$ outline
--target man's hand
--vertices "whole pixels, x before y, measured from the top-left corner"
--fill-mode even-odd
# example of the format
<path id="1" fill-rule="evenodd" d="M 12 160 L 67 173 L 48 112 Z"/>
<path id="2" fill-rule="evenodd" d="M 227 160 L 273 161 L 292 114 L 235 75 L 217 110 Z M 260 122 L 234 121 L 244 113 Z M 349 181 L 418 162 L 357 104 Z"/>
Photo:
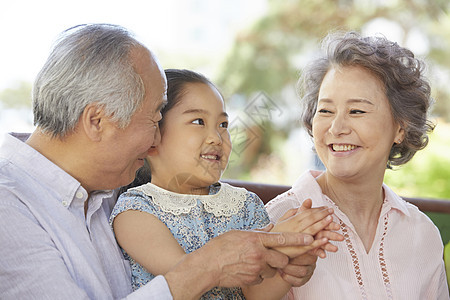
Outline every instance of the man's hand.
<path id="1" fill-rule="evenodd" d="M 219 249 L 214 251 L 220 272 L 220 280 L 217 286 L 225 286 L 230 287 L 234 286 L 258 284 L 265 278 L 273 277 L 276 273 L 277 269 L 281 269 L 287 266 L 289 262 L 289 258 L 285 255 L 270 248 L 293 245 L 302 246 L 311 244 L 314 239 L 310 236 L 305 234 L 291 233 L 270 233 L 251 231 L 247 232 L 243 231 L 231 231 L 218 237 L 217 245 L 211 245 Z"/>
<path id="2" fill-rule="evenodd" d="M 296 257 L 289 260 L 289 264 L 284 268 L 280 270 L 280 274 L 283 279 L 291 285 L 295 287 L 299 287 L 303 285 L 310 280 L 316 267 L 316 263 L 318 256 L 313 254 L 307 253 Z"/>
<path id="3" fill-rule="evenodd" d="M 211 240 L 201 248 L 189 254 L 169 272 L 165 276 L 174 298 L 192 299 L 200 297 L 203 293 L 215 286 L 230 287 L 259 284 L 265 278 L 273 277 L 279 269 L 285 269 L 289 263 L 289 257 L 271 248 L 287 246 L 305 246 L 313 243 L 313 237 L 307 234 L 297 233 L 270 233 L 259 231 L 242 231 L 234 230 L 223 234 Z"/>

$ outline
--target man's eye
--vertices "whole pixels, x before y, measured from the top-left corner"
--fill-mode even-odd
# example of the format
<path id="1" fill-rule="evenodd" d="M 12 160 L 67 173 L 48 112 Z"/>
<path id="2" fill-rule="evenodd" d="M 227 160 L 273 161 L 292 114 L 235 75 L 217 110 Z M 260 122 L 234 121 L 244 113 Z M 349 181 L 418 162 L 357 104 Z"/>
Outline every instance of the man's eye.
<path id="1" fill-rule="evenodd" d="M 227 122 L 222 122 L 220 125 L 220 127 L 224 128 L 228 128 L 228 122 L 226 121 Z"/>
<path id="2" fill-rule="evenodd" d="M 194 120 L 191 122 L 194 124 L 200 125 L 204 125 L 205 124 L 203 119 L 199 118 Z"/>

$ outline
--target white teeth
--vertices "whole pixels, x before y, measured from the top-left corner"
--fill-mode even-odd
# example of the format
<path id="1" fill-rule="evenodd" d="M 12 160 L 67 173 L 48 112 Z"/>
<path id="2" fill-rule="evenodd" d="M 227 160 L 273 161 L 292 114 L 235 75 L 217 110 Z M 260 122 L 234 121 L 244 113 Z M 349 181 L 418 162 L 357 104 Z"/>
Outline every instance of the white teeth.
<path id="1" fill-rule="evenodd" d="M 218 160 L 218 156 L 216 155 L 201 155 L 202 158 L 207 159 L 214 160 Z"/>
<path id="2" fill-rule="evenodd" d="M 333 150 L 338 152 L 345 151 L 349 151 L 354 149 L 357 147 L 354 145 L 339 145 L 333 144 L 332 146 Z"/>

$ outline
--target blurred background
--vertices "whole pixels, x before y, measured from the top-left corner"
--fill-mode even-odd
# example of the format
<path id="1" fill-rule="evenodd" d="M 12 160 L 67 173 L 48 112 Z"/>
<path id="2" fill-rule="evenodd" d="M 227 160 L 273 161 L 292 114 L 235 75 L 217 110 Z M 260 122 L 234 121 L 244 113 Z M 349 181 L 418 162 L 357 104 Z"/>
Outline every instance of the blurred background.
<path id="1" fill-rule="evenodd" d="M 99 22 L 120 24 L 133 31 L 142 42 L 155 52 L 164 68 L 187 68 L 206 74 L 219 88 L 226 99 L 234 150 L 224 177 L 268 183 L 291 185 L 297 177 L 307 169 L 322 167 L 311 151 L 312 144 L 299 122 L 300 106 L 296 91 L 296 82 L 303 66 L 318 52 L 320 40 L 331 30 L 356 30 L 366 34 L 380 34 L 410 49 L 428 63 L 427 73 L 432 83 L 433 95 L 436 100 L 432 118 L 437 125 L 427 148 L 419 153 L 405 166 L 393 171 L 387 171 L 386 181 L 400 196 L 450 199 L 450 109 L 450 3 L 446 0 L 250 0 L 151 0 L 141 1 L 89 0 L 67 1 L 35 0 L 2 0 L 0 7 L 0 133 L 11 131 L 26 132 L 33 130 L 30 96 L 33 80 L 49 53 L 53 42 L 61 31 L 78 24 Z"/>

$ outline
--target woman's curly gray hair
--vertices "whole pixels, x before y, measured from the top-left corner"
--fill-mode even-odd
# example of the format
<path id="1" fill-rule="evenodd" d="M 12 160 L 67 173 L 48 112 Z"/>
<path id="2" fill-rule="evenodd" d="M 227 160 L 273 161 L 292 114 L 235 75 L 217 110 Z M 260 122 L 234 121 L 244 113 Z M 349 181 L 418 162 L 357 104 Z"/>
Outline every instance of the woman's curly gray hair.
<path id="1" fill-rule="evenodd" d="M 322 45 L 323 55 L 310 63 L 303 71 L 299 83 L 299 90 L 303 106 L 302 121 L 310 136 L 312 136 L 312 121 L 316 111 L 319 91 L 324 77 L 331 67 L 350 66 L 359 66 L 368 70 L 383 82 L 386 95 L 389 101 L 394 120 L 402 127 L 405 133 L 404 140 L 398 144 L 393 144 L 389 157 L 387 167 L 398 166 L 408 162 L 418 150 L 424 149 L 428 142 L 428 133 L 434 130 L 434 125 L 428 118 L 429 110 L 433 102 L 430 85 L 424 75 L 424 62 L 416 58 L 411 51 L 380 36 L 363 37 L 358 33 L 352 32 L 329 34 L 323 41 Z"/>

